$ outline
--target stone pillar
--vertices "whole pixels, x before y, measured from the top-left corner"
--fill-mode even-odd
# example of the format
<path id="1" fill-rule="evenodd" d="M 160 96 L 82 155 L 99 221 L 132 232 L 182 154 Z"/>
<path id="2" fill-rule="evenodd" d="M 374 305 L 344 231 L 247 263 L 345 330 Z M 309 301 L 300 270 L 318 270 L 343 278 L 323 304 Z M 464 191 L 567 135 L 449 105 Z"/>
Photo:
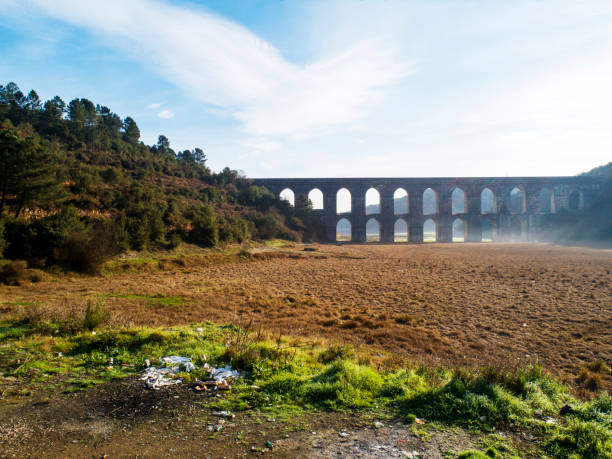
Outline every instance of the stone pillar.
<path id="1" fill-rule="evenodd" d="M 508 219 L 509 211 L 509 195 L 510 189 L 506 189 L 506 187 L 495 187 L 494 191 L 495 197 L 497 220 L 497 227 L 496 240 L 502 241 L 509 237 L 509 217 Z"/>
<path id="2" fill-rule="evenodd" d="M 542 188 L 538 185 L 524 186 L 523 188 L 525 195 L 525 214 L 523 218 L 522 233 L 522 241 L 531 241 L 539 239 L 540 225 L 540 219 L 538 215 L 540 208 L 540 193 Z"/>
<path id="3" fill-rule="evenodd" d="M 439 242 L 452 242 L 452 224 L 453 220 L 452 216 L 444 215 L 440 216 L 436 219 L 436 223 L 437 235 L 436 240 Z"/>
<path id="4" fill-rule="evenodd" d="M 424 219 L 422 215 L 416 215 L 412 212 L 408 217 L 408 224 L 409 242 L 422 243 L 423 241 L 423 225 Z"/>
<path id="5" fill-rule="evenodd" d="M 328 242 L 336 242 L 336 226 L 338 218 L 336 212 L 337 212 L 336 201 L 336 190 L 331 188 L 321 190 L 323 193 L 323 218 L 326 230 L 326 235 Z"/>
<path id="6" fill-rule="evenodd" d="M 378 190 L 380 194 L 380 217 L 379 221 L 381 226 L 381 242 L 391 243 L 394 242 L 394 225 L 395 221 L 394 210 L 394 190 L 388 187 L 384 187 Z"/>
<path id="7" fill-rule="evenodd" d="M 353 187 L 349 189 L 351 196 L 351 214 L 352 236 L 352 241 L 357 243 L 366 242 L 366 230 L 365 228 L 366 222 L 365 207 L 366 209 L 365 200 L 365 191 L 367 190 L 360 187 Z"/>
<path id="8" fill-rule="evenodd" d="M 482 226 L 481 203 L 481 192 L 480 188 L 473 187 L 466 190 L 466 205 L 467 209 L 466 224 L 467 225 L 465 237 L 466 242 L 482 242 Z"/>
<path id="9" fill-rule="evenodd" d="M 419 188 L 411 188 L 407 189 L 409 201 L 408 230 L 410 242 L 423 242 L 423 224 L 424 220 L 423 213 L 423 197 L 422 195 L 424 190 Z"/>
<path id="10" fill-rule="evenodd" d="M 452 210 L 452 199 L 450 190 L 436 190 L 438 203 L 437 230 L 437 241 L 442 242 L 452 242 L 452 225 L 453 221 Z"/>

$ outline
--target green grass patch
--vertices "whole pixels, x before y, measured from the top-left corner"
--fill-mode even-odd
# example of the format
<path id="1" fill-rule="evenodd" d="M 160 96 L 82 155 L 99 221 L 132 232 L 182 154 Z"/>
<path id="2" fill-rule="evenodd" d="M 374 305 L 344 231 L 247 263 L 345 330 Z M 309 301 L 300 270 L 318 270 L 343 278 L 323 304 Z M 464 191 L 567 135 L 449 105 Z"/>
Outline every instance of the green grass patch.
<path id="1" fill-rule="evenodd" d="M 104 297 L 120 298 L 129 299 L 134 299 L 141 300 L 145 301 L 148 306 L 176 306 L 185 304 L 186 299 L 182 297 L 172 296 L 165 296 L 161 294 L 151 295 L 127 294 L 113 294 L 105 294 Z"/>
<path id="2" fill-rule="evenodd" d="M 238 380 L 226 396 L 215 401 L 213 408 L 236 411 L 251 410 L 262 419 L 273 417 L 281 422 L 293 423 L 303 413 L 323 410 L 369 413 L 376 416 L 401 418 L 425 439 L 437 428 L 465 429 L 481 435 L 483 439 L 477 450 L 465 452 L 463 457 L 511 457 L 521 453 L 509 438 L 495 435 L 500 430 L 532 432 L 536 453 L 530 450 L 529 455 L 557 457 L 612 457 L 612 398 L 606 393 L 588 402 L 576 400 L 563 385 L 546 375 L 537 364 L 512 373 L 486 368 L 479 371 L 453 371 L 441 368 L 410 367 L 381 372 L 360 363 L 359 349 L 339 347 L 323 348 L 290 342 L 282 337 L 272 343 L 235 326 L 221 326 L 210 323 L 168 328 L 109 328 L 58 335 L 51 326 L 47 329 L 34 328 L 28 323 L 0 322 L 0 373 L 20 380 L 18 390 L 25 393 L 50 387 L 65 391 L 85 390 L 93 385 L 138 374 L 143 370 L 146 358 L 156 365 L 164 355 L 177 355 L 191 357 L 197 368 L 206 360 L 214 365 L 229 364 L 246 372 L 246 377 Z M 188 381 L 207 376 L 204 369 L 180 375 Z M 559 409 L 569 403 L 575 410 L 574 414 L 560 417 Z M 415 423 L 417 418 L 425 420 L 425 425 Z"/>

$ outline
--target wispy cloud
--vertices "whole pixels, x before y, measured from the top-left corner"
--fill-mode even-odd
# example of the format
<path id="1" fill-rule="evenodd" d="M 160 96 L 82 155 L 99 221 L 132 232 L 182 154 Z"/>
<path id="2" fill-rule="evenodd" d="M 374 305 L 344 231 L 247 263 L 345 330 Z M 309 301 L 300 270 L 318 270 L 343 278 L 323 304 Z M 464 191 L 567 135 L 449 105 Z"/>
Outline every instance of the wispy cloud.
<path id="1" fill-rule="evenodd" d="M 151 103 L 145 106 L 147 107 L 145 108 L 155 110 L 153 109 L 158 109 L 164 104 L 160 103 Z"/>
<path id="2" fill-rule="evenodd" d="M 171 110 L 166 109 L 161 111 L 157 114 L 157 116 L 158 118 L 163 119 L 170 119 L 174 117 L 175 115 L 175 113 Z"/>
<path id="3" fill-rule="evenodd" d="M 352 122 L 360 118 L 369 107 L 380 99 L 384 88 L 396 82 L 413 69 L 398 60 L 390 43 L 364 39 L 336 55 L 305 65 L 297 65 L 284 59 L 277 49 L 242 26 L 210 13 L 157 0 L 108 0 L 104 2 L 83 2 L 79 0 L 30 0 L 43 14 L 102 35 L 109 43 L 145 63 L 169 81 L 201 101 L 230 111 L 248 135 L 307 137 L 335 126 Z"/>

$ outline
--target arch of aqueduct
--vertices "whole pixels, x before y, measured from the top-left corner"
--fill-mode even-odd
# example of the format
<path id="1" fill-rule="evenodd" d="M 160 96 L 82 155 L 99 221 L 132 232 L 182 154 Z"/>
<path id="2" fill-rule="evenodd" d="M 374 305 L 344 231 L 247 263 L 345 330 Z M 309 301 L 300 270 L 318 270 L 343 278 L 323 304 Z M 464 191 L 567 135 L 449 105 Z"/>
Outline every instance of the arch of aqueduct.
<path id="1" fill-rule="evenodd" d="M 252 179 L 254 185 L 266 187 L 278 196 L 283 190 L 290 189 L 296 198 L 301 195 L 308 196 L 312 190 L 321 190 L 323 197 L 323 209 L 317 210 L 325 227 L 328 241 L 337 241 L 337 223 L 345 217 L 350 223 L 352 242 L 366 242 L 366 223 L 372 218 L 378 223 L 380 242 L 394 242 L 395 225 L 399 218 L 406 222 L 408 242 L 423 242 L 423 224 L 430 219 L 435 223 L 435 240 L 450 243 L 453 239 L 453 222 L 459 219 L 463 222 L 464 240 L 470 242 L 482 242 L 484 227 L 490 228 L 491 240 L 502 240 L 511 238 L 523 240 L 536 240 L 544 213 L 564 211 L 577 211 L 590 201 L 602 183 L 602 178 L 587 176 L 571 176 L 567 177 L 490 177 L 468 178 L 286 178 Z M 351 212 L 337 213 L 337 192 L 343 189 L 350 191 Z M 378 191 L 380 197 L 377 212 L 373 214 L 366 214 L 366 192 L 372 188 Z M 428 189 L 434 190 L 436 207 L 426 216 L 423 211 L 423 193 Z M 399 214 L 394 204 L 394 194 L 399 188 L 407 192 L 407 209 Z M 464 205 L 460 212 L 453 212 L 452 195 L 455 188 L 463 191 Z M 491 190 L 493 207 L 485 210 L 481 207 L 483 190 Z M 541 203 L 543 190 L 547 191 L 551 203 L 543 209 Z M 515 193 L 519 198 L 519 204 L 511 203 L 511 192 L 516 189 Z"/>

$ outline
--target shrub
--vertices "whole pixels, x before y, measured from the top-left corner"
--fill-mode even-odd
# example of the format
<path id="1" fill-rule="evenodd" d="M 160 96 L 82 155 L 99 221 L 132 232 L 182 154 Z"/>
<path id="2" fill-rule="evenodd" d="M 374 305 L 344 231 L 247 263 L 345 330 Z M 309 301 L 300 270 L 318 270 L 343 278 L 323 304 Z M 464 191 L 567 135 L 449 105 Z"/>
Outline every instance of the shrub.
<path id="1" fill-rule="evenodd" d="M 57 250 L 55 257 L 57 261 L 63 261 L 76 270 L 90 274 L 99 274 L 105 262 L 113 256 L 121 252 L 125 246 L 121 238 L 121 234 L 117 232 L 118 226 L 104 223 L 99 223 L 98 225 L 90 229 L 70 234 L 60 249 Z"/>
<path id="2" fill-rule="evenodd" d="M 243 242 L 251 237 L 250 223 L 238 217 L 232 217 L 224 221 L 219 231 L 219 239 L 224 242 Z"/>
<path id="3" fill-rule="evenodd" d="M 355 352 L 352 346 L 348 345 L 337 345 L 335 346 L 331 346 L 326 349 L 319 354 L 318 359 L 321 363 L 327 364 L 337 360 L 343 360 L 355 357 Z"/>
<path id="4" fill-rule="evenodd" d="M 192 222 L 193 227 L 189 235 L 192 242 L 204 247 L 213 247 L 217 245 L 219 241 L 219 230 L 217 220 L 217 216 L 214 210 L 211 206 L 204 206 L 200 212 L 200 213 L 195 216 Z"/>
<path id="5" fill-rule="evenodd" d="M 23 261 L 13 261 L 3 266 L 0 270 L 0 281 L 8 285 L 21 285 L 26 279 L 26 263 Z"/>
<path id="6" fill-rule="evenodd" d="M 86 306 L 85 313 L 83 321 L 83 325 L 85 329 L 89 330 L 93 330 L 106 322 L 109 318 L 109 314 L 107 310 L 101 302 L 94 303 L 89 300 Z"/>

